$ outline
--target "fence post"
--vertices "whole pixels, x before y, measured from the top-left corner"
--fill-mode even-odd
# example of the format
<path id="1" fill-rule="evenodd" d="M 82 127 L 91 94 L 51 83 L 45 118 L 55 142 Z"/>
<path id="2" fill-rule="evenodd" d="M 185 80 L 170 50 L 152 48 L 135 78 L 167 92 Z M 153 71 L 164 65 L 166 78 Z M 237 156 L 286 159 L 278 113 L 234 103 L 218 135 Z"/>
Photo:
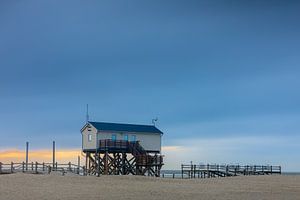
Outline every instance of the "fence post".
<path id="1" fill-rule="evenodd" d="M 210 174 L 209 169 L 210 167 L 208 163 L 207 166 L 207 177 L 210 178 Z"/>
<path id="2" fill-rule="evenodd" d="M 235 166 L 234 169 L 235 172 L 234 173 L 235 176 L 237 176 L 237 166 Z"/>
<path id="3" fill-rule="evenodd" d="M 228 176 L 229 172 L 229 166 L 227 165 L 225 166 L 226 170 L 226 175 L 224 176 Z"/>
<path id="4" fill-rule="evenodd" d="M 32 161 L 31 166 L 32 172 L 34 169 L 34 165 L 33 167 L 34 163 Z"/>
<path id="5" fill-rule="evenodd" d="M 279 166 L 279 172 L 281 175 L 281 166 Z"/>
<path id="6" fill-rule="evenodd" d="M 36 162 L 35 165 L 35 172 L 37 175 L 38 171 L 38 162 Z"/>
<path id="7" fill-rule="evenodd" d="M 173 180 L 175 178 L 175 174 L 173 172 Z"/>
<path id="8" fill-rule="evenodd" d="M 77 174 L 80 174 L 80 156 L 78 156 L 78 161 Z"/>
<path id="9" fill-rule="evenodd" d="M 83 175 L 84 177 L 87 173 L 86 172 L 85 166 L 81 167 L 83 168 Z"/>
<path id="10" fill-rule="evenodd" d="M 68 163 L 69 167 L 69 171 L 71 172 L 72 171 L 71 166 L 71 162 Z"/>
<path id="11" fill-rule="evenodd" d="M 45 164 L 44 161 L 42 165 L 43 165 L 42 168 L 43 166 L 43 171 L 45 171 Z"/>
<path id="12" fill-rule="evenodd" d="M 55 164 L 56 171 L 57 171 L 58 165 L 57 161 Z"/>
<path id="13" fill-rule="evenodd" d="M 2 162 L 0 162 L 0 175 L 2 172 Z"/>
<path id="14" fill-rule="evenodd" d="M 273 170 L 271 165 L 271 174 L 273 174 Z"/>
<path id="15" fill-rule="evenodd" d="M 11 162 L 11 173 L 13 173 L 13 162 Z"/>
<path id="16" fill-rule="evenodd" d="M 51 166 L 49 164 L 48 169 L 48 174 L 52 173 L 51 172 Z"/>
<path id="17" fill-rule="evenodd" d="M 22 162 L 22 171 L 24 174 L 25 170 L 25 162 Z"/>
<path id="18" fill-rule="evenodd" d="M 182 173 L 181 172 L 182 176 L 182 180 L 183 178 L 183 163 L 181 166 L 181 171 Z"/>

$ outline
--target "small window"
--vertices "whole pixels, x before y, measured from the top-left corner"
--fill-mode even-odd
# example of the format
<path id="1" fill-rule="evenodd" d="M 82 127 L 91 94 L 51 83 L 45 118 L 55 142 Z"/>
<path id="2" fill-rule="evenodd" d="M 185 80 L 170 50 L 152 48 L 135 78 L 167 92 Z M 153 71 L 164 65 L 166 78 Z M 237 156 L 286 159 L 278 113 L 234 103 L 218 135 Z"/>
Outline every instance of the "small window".
<path id="1" fill-rule="evenodd" d="M 124 135 L 123 139 L 126 141 L 128 141 L 128 135 Z"/>
<path id="2" fill-rule="evenodd" d="M 88 134 L 88 141 L 91 142 L 92 140 L 92 135 L 90 134 Z"/>
<path id="3" fill-rule="evenodd" d="M 131 141 L 135 142 L 136 140 L 136 135 L 132 135 L 131 137 Z"/>
<path id="4" fill-rule="evenodd" d="M 117 138 L 117 137 L 114 133 L 111 138 L 114 142 Z"/>

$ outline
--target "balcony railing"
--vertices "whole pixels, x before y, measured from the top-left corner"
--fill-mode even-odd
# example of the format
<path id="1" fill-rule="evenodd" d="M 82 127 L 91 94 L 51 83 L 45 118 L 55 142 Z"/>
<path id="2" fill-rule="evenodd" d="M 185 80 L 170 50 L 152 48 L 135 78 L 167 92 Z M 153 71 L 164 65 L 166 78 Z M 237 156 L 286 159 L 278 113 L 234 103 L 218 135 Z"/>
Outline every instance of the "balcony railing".
<path id="1" fill-rule="evenodd" d="M 98 149 L 103 150 L 122 150 L 126 151 L 129 150 L 130 147 L 139 148 L 141 148 L 139 141 L 135 141 L 117 140 L 106 139 L 102 140 L 99 140 L 98 147 Z"/>

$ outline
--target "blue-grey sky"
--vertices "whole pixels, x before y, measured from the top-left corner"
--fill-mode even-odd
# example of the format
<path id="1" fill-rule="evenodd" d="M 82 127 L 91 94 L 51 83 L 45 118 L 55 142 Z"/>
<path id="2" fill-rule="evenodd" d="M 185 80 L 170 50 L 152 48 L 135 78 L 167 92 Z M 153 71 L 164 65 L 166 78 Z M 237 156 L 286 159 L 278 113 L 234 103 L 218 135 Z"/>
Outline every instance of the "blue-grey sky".
<path id="1" fill-rule="evenodd" d="M 30 141 L 33 149 L 50 148 L 52 140 L 56 140 L 59 148 L 80 148 L 81 139 L 79 130 L 85 121 L 85 106 L 89 102 L 91 121 L 101 121 L 150 124 L 152 118 L 159 117 L 158 127 L 165 132 L 163 141 L 170 163 L 193 161 L 198 162 L 230 162 L 282 164 L 287 170 L 294 171 L 300 168 L 299 152 L 300 112 L 300 66 L 300 3 L 296 1 L 237 1 L 230 0 L 208 1 L 91 1 L 24 1 L 0 1 L 0 149 L 23 148 L 25 141 Z M 176 158 L 177 151 L 181 152 L 182 156 Z M 183 151 L 191 157 L 183 156 Z"/>

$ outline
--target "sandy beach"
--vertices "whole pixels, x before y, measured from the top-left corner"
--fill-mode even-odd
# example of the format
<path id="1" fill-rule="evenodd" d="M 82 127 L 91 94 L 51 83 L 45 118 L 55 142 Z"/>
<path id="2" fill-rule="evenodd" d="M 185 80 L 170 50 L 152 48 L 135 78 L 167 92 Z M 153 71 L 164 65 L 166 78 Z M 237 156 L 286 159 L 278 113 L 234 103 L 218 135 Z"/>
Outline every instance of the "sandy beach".
<path id="1" fill-rule="evenodd" d="M 201 179 L 190 180 L 172 179 L 130 176 L 113 176 L 91 177 L 68 176 L 52 175 L 35 175 L 18 173 L 9 175 L 0 175 L 0 200 L 10 200 L 55 199 L 67 200 L 87 199 L 91 200 L 98 199 L 158 199 L 167 199 L 172 200 L 181 199 L 218 199 L 255 200 L 268 199 L 272 200 L 291 199 L 291 200 L 300 199 L 300 176 L 286 176 L 282 175 L 270 176 L 258 176 L 236 177 L 223 178 Z"/>

